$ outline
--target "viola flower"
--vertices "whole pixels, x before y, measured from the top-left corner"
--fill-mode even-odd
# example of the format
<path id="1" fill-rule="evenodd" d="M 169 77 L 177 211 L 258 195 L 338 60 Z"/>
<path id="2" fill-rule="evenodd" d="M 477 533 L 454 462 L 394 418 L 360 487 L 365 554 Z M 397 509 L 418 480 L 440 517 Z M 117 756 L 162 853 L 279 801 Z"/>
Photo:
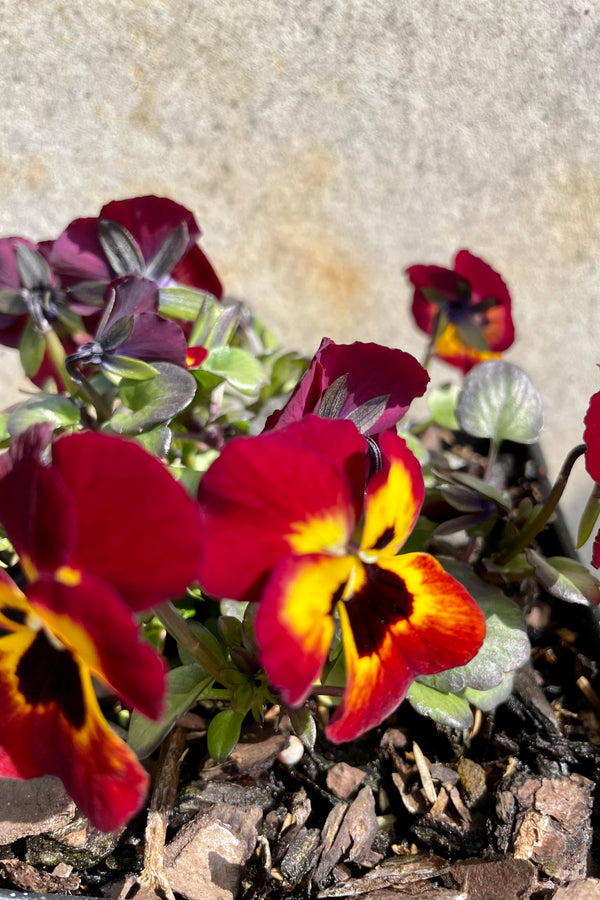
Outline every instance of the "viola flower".
<path id="1" fill-rule="evenodd" d="M 486 627 L 479 606 L 431 555 L 422 552 L 397 555 L 417 520 L 425 494 L 420 466 L 402 439 L 389 430 L 379 437 L 384 467 L 365 484 L 366 442 L 352 422 L 308 416 L 299 422 L 255 437 L 239 437 L 228 444 L 200 481 L 198 496 L 203 520 L 203 541 L 198 576 L 201 585 L 210 595 L 260 602 L 254 625 L 260 660 L 270 681 L 290 706 L 301 705 L 324 667 L 334 632 L 334 610 L 340 617 L 347 677 L 345 694 L 325 733 L 333 742 L 349 741 L 381 723 L 403 700 L 411 683 L 418 675 L 431 674 L 466 663 L 480 649 Z"/>
<path id="2" fill-rule="evenodd" d="M 197 243 L 201 233 L 193 214 L 184 207 L 167 198 L 146 196 L 127 200 L 110 202 L 102 208 L 99 217 L 75 219 L 53 244 L 49 251 L 49 259 L 53 268 L 76 295 L 94 294 L 93 283 L 105 284 L 125 275 L 137 275 L 152 279 L 162 287 L 173 281 L 211 293 L 220 299 L 223 293 L 222 285 L 211 264 Z"/>
<path id="3" fill-rule="evenodd" d="M 159 315 L 159 289 L 155 282 L 139 276 L 128 276 L 111 282 L 105 293 L 105 310 L 93 341 L 84 344 L 67 358 L 67 366 L 72 377 L 77 381 L 77 374 L 73 367 L 77 364 L 92 364 L 110 369 L 113 364 L 118 367 L 119 358 L 138 359 L 149 363 L 161 361 L 172 363 L 185 368 L 187 364 L 187 342 L 180 325 Z"/>
<path id="4" fill-rule="evenodd" d="M 434 353 L 437 357 L 467 372 L 477 363 L 490 358 L 498 358 L 514 341 L 514 328 L 511 316 L 511 299 L 507 288 L 500 275 L 486 263 L 465 249 L 456 254 L 453 270 L 435 266 L 415 265 L 408 268 L 407 274 L 414 287 L 412 311 L 417 327 L 432 337 Z"/>
<path id="5" fill-rule="evenodd" d="M 310 366 L 294 390 L 283 409 L 275 412 L 267 419 L 265 430 L 283 427 L 312 412 L 326 418 L 352 419 L 363 434 L 375 435 L 395 425 L 405 414 L 414 398 L 424 395 L 429 379 L 426 370 L 407 352 L 370 343 L 337 344 L 329 338 L 323 338 Z"/>
<path id="6" fill-rule="evenodd" d="M 0 343 L 12 347 L 18 347 L 27 319 L 31 318 L 35 328 L 40 332 L 49 329 L 49 324 L 58 320 L 73 325 L 73 319 L 66 297 L 55 275 L 50 268 L 39 245 L 20 237 L 0 238 Z"/>
<path id="7" fill-rule="evenodd" d="M 0 569 L 0 775 L 26 779 L 48 774 L 58 776 L 77 805 L 100 830 L 113 831 L 135 814 L 143 802 L 149 778 L 131 750 L 113 733 L 102 716 L 92 685 L 92 676 L 110 687 L 126 704 L 155 719 L 161 714 L 165 672 L 162 658 L 141 638 L 134 614 L 181 594 L 194 577 L 192 561 L 199 553 L 199 523 L 197 507 L 159 461 L 136 444 L 117 437 L 91 432 L 62 436 L 51 446 L 51 463 L 42 463 L 50 433 L 48 425 L 34 426 L 14 440 L 8 453 L 0 457 L 0 519 L 15 549 L 27 583 L 22 590 Z"/>

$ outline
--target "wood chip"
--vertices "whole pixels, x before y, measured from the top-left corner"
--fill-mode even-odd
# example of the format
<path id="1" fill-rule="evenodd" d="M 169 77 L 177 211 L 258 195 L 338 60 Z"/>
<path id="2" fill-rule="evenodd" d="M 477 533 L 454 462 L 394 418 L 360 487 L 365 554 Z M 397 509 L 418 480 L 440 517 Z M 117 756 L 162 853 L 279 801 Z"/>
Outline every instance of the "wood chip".
<path id="1" fill-rule="evenodd" d="M 436 878 L 449 870 L 450 865 L 438 857 L 426 856 L 420 856 L 402 859 L 389 859 L 360 878 L 353 878 L 319 891 L 317 898 L 355 897 L 367 894 L 369 899 L 378 897 L 378 892 L 388 888 L 403 888 L 407 886 L 420 884 L 432 878 Z M 451 891 L 445 895 L 443 888 L 432 888 L 441 892 L 439 900 L 466 900 L 466 895 Z M 392 896 L 399 899 L 412 895 L 396 891 Z"/>
<path id="2" fill-rule="evenodd" d="M 499 860 L 482 860 L 478 859 L 462 860 L 452 865 L 447 882 L 465 890 L 469 900 L 529 900 L 536 882 L 534 866 L 524 860 L 507 858 Z"/>
<path id="3" fill-rule="evenodd" d="M 362 769 L 352 766 L 344 762 L 341 762 L 331 767 L 327 773 L 326 780 L 327 786 L 332 793 L 343 799 L 350 797 L 363 781 L 366 774 Z"/>
<path id="4" fill-rule="evenodd" d="M 60 781 L 56 778 L 50 776 L 24 781 L 13 779 L 0 779 L 0 845 L 7 845 L 22 838 L 43 833 L 54 833 L 72 821 L 76 815 L 76 807 L 65 791 Z"/>
<path id="5" fill-rule="evenodd" d="M 431 804 L 435 803 L 437 795 L 430 771 L 430 764 L 417 743 L 413 741 L 413 752 L 416 765 L 420 775 L 425 795 Z"/>
<path id="6" fill-rule="evenodd" d="M 65 893 L 75 891 L 80 887 L 80 878 L 78 874 L 72 874 L 67 877 L 61 877 L 39 870 L 33 866 L 16 859 L 0 860 L 0 877 L 7 880 L 21 890 L 26 892 L 47 893 Z"/>
<path id="7" fill-rule="evenodd" d="M 553 900 L 600 900 L 600 880 L 595 878 L 586 879 L 572 882 L 568 886 L 559 887 L 554 895 Z"/>
<path id="8" fill-rule="evenodd" d="M 222 803 L 208 812 L 202 812 L 190 823 L 182 827 L 172 842 L 166 846 L 164 857 L 164 872 L 172 890 L 191 900 L 232 900 L 238 895 L 243 869 L 254 850 L 258 836 L 258 827 L 262 817 L 262 808 L 239 809 Z"/>
<path id="9" fill-rule="evenodd" d="M 587 856 L 592 840 L 591 813 L 594 784 L 583 776 L 575 775 L 552 778 L 528 778 L 517 787 L 516 798 L 520 810 L 514 834 L 514 856 L 519 859 L 528 859 L 540 867 L 544 873 L 562 883 L 583 878 L 587 873 Z"/>

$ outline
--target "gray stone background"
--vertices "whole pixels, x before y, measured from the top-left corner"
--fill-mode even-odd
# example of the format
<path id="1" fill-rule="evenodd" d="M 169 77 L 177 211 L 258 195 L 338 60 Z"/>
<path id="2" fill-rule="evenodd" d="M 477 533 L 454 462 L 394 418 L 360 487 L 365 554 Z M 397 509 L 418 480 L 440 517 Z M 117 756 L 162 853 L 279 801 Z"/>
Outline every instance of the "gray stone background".
<path id="1" fill-rule="evenodd" d="M 500 271 L 511 289 L 518 340 L 506 357 L 527 370 L 544 395 L 547 421 L 542 444 L 553 476 L 567 450 L 580 440 L 589 395 L 600 387 L 599 293 L 600 209 L 600 7 L 597 0 L 378 0 L 252 0 L 104 0 L 93 5 L 80 0 L 0 0 L 2 126 L 0 132 L 0 232 L 38 238 L 56 236 L 73 217 L 96 214 L 103 202 L 152 192 L 171 197 L 193 209 L 204 231 L 203 244 L 232 295 L 245 298 L 285 344 L 311 353 L 324 333 L 340 341 L 374 340 L 422 355 L 425 343 L 408 316 L 410 292 L 403 270 L 416 261 L 449 265 L 455 251 L 466 246 Z M 2 354 L 0 395 L 7 403 L 21 382 L 13 356 Z M 569 516 L 573 521 L 590 487 L 580 462 L 577 480 L 566 492 Z M 432 370 L 436 381 L 455 376 L 439 362 Z"/>

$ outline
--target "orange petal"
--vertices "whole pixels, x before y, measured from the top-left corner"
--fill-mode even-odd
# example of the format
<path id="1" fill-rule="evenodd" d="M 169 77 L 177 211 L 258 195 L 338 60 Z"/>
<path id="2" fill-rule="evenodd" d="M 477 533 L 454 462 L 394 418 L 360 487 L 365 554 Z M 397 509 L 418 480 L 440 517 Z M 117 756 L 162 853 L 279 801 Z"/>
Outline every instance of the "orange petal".
<path id="1" fill-rule="evenodd" d="M 364 584 L 346 603 L 339 603 L 347 677 L 346 692 L 326 732 L 329 739 L 335 742 L 351 740 L 382 722 L 402 702 L 411 683 L 417 675 L 434 673 L 465 664 L 473 657 L 481 645 L 485 632 L 485 620 L 478 606 L 462 585 L 449 576 L 438 562 L 428 554 L 414 553 L 380 560 L 377 566 L 367 566 Z"/>

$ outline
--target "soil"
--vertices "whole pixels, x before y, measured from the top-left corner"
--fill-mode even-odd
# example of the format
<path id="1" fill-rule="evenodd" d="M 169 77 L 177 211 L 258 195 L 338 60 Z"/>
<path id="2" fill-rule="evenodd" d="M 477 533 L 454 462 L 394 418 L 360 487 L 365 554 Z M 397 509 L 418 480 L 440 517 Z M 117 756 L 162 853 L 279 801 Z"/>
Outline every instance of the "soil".
<path id="1" fill-rule="evenodd" d="M 406 703 L 384 725 L 350 745 L 334 746 L 319 736 L 313 751 L 285 760 L 295 749 L 288 722 L 273 709 L 262 729 L 249 722 L 233 755 L 221 765 L 207 757 L 205 735 L 210 710 L 199 708 L 183 717 L 150 764 L 155 782 L 150 808 L 115 836 L 101 836 L 60 797 L 47 804 L 52 823 L 41 834 L 39 803 L 30 828 L 0 848 L 0 889 L 117 897 L 183 897 L 192 900 L 243 900 L 360 897 L 376 900 L 416 898 L 423 900 L 520 900 L 550 898 L 577 900 L 600 897 L 599 805 L 594 793 L 600 772 L 600 703 L 597 678 L 598 632 L 593 611 L 549 598 L 533 580 L 524 580 L 515 595 L 525 614 L 532 647 L 531 664 L 518 672 L 513 696 L 494 712 L 478 715 L 470 732 L 454 732 L 420 716 Z M 516 490 L 534 495 L 548 490 L 540 464 L 525 460 L 520 449 L 505 465 Z M 559 522 L 545 532 L 541 542 L 547 555 L 572 553 Z"/>

